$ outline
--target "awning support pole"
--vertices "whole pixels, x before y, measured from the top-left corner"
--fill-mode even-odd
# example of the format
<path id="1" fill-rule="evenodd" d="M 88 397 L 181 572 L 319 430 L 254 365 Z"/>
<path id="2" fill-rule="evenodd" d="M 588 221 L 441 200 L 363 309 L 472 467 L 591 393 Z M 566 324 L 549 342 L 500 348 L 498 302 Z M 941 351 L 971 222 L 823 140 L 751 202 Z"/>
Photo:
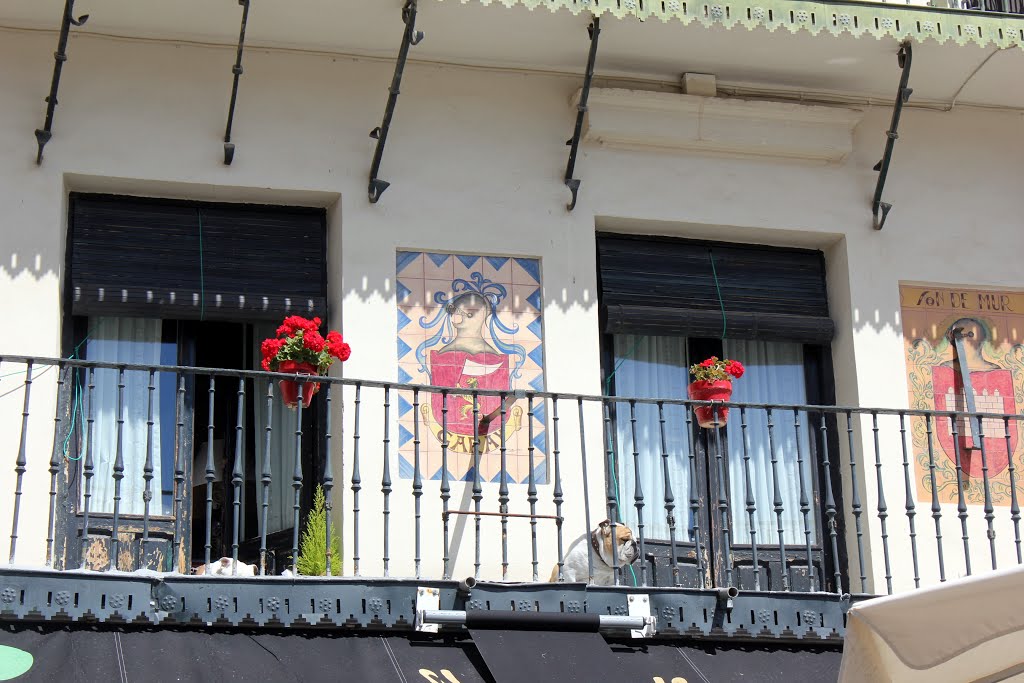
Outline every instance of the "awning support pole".
<path id="1" fill-rule="evenodd" d="M 468 623 L 469 628 L 504 628 L 511 630 L 537 628 L 541 622 L 545 630 L 552 629 L 574 631 L 587 631 L 596 616 L 601 630 L 627 630 L 641 632 L 643 637 L 652 637 L 656 631 L 656 617 L 646 616 L 592 615 L 571 613 L 505 612 L 499 613 L 476 611 L 473 618 L 486 623 Z M 456 610 L 437 610 L 427 609 L 419 611 L 417 618 L 417 629 L 430 625 L 467 626 L 467 612 Z"/>
<path id="2" fill-rule="evenodd" d="M 55 61 L 49 94 L 46 98 L 47 106 L 45 121 L 42 129 L 35 129 L 38 148 L 36 161 L 37 165 L 41 164 L 43 149 L 52 136 L 52 127 L 55 109 L 58 102 L 57 96 L 63 64 L 67 59 L 66 51 L 68 38 L 71 26 L 83 26 L 89 18 L 88 13 L 76 19 L 73 15 L 74 0 L 66 0 L 62 19 L 57 48 L 54 54 Z"/>
<path id="3" fill-rule="evenodd" d="M 371 203 L 376 203 L 382 194 L 391 184 L 377 177 L 382 159 L 387 137 L 397 102 L 402 78 L 408 55 L 409 47 L 419 44 L 424 37 L 423 32 L 415 30 L 417 7 L 416 0 L 406 0 L 402 13 L 405 29 L 401 43 L 384 115 L 381 126 L 373 129 L 370 134 L 377 142 L 369 177 L 368 197 Z"/>
<path id="4" fill-rule="evenodd" d="M 885 222 L 892 205 L 881 201 L 895 142 L 898 137 L 898 127 L 903 106 L 910 98 L 913 91 L 908 85 L 912 59 L 912 46 L 908 39 L 902 43 L 897 55 L 899 65 L 901 72 L 899 87 L 894 106 L 890 127 L 886 134 L 887 138 L 883 157 L 874 168 L 879 174 L 872 203 L 873 223 L 875 230 L 881 230 L 884 226 Z"/>
<path id="5" fill-rule="evenodd" d="M 233 80 L 227 121 L 224 138 L 224 165 L 230 165 L 233 161 L 235 146 L 231 141 L 231 136 L 240 77 L 243 72 L 242 59 L 246 27 L 250 4 L 250 0 L 238 0 L 243 9 L 236 55 L 236 61 L 232 68 Z"/>
<path id="6" fill-rule="evenodd" d="M 576 207 L 577 197 L 581 181 L 573 177 L 581 135 L 594 73 L 600 28 L 599 17 L 594 17 L 593 21 L 588 28 L 590 39 L 590 46 L 584 80 L 577 108 L 577 114 L 573 137 L 565 143 L 570 147 L 570 152 L 564 179 L 564 183 L 570 190 L 572 196 L 567 208 L 570 212 Z"/>

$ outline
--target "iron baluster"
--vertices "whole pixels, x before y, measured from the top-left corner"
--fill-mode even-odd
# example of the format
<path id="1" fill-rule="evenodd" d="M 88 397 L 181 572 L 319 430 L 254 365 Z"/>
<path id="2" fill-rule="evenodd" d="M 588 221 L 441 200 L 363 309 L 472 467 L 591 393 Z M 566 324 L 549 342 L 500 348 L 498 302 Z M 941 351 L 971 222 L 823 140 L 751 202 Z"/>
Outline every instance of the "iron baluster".
<path id="1" fill-rule="evenodd" d="M 661 401 L 657 402 L 661 448 L 662 464 L 662 473 L 664 481 L 664 506 L 669 533 L 671 560 L 671 568 L 673 585 L 679 585 L 678 558 L 675 535 L 675 501 L 673 492 L 671 487 L 670 476 L 669 458 L 665 426 L 664 403 Z"/>
<path id="2" fill-rule="evenodd" d="M 506 396 L 503 392 L 500 396 L 501 403 L 500 410 L 500 462 L 499 485 L 499 512 L 501 516 L 502 580 L 507 580 L 508 566 L 508 553 L 507 534 L 509 493 L 507 471 L 506 424 Z"/>
<path id="3" fill-rule="evenodd" d="M 589 534 L 591 529 L 591 519 L 589 499 L 589 485 L 587 467 L 586 444 L 583 399 L 577 398 L 580 430 L 580 443 L 583 486 L 585 533 Z M 588 584 L 593 582 L 593 545 L 587 542 L 588 560 Z M 533 487 L 533 465 L 531 456 L 529 465 L 530 469 L 529 482 Z M 535 522 L 533 505 L 531 505 L 531 521 L 535 526 Z M 536 559 L 536 539 L 534 530 L 534 561 Z M 534 565 L 534 581 L 537 581 L 536 561 Z M 673 554 L 674 552 L 674 539 L 673 535 Z M 534 499 L 537 493 L 534 489 Z"/>
<path id="4" fill-rule="evenodd" d="M 240 77 L 243 73 L 242 60 L 247 21 L 250 5 L 250 0 L 238 0 L 243 9 L 238 40 L 235 63 L 232 67 L 233 79 L 229 105 L 229 109 L 224 138 L 224 165 L 230 165 L 233 161 L 235 146 L 231 140 L 232 130 Z"/>
<path id="5" fill-rule="evenodd" d="M 616 538 L 617 497 L 615 451 L 614 447 L 616 442 L 615 435 L 611 422 L 611 407 L 608 399 L 602 398 L 605 427 L 606 451 L 606 503 L 608 511 L 608 517 L 611 527 L 612 538 Z M 618 553 L 612 553 L 613 585 L 619 585 Z M 562 580 L 561 572 L 558 580 Z"/>
<path id="6" fill-rule="evenodd" d="M 297 381 L 297 392 L 295 442 L 292 484 L 293 492 L 293 532 L 292 555 L 292 574 L 298 574 L 300 520 L 301 502 L 301 492 L 303 485 L 303 475 L 301 453 L 301 445 L 303 433 L 302 426 L 302 414 L 304 406 L 304 393 L 306 389 L 305 382 Z"/>
<path id="7" fill-rule="evenodd" d="M 261 506 L 260 545 L 260 561 L 261 575 L 266 575 L 267 569 L 267 534 L 270 497 L 270 489 L 273 479 L 271 454 L 272 434 L 273 427 L 272 423 L 273 409 L 273 381 L 268 378 L 266 397 L 266 422 L 264 440 L 263 460 L 261 474 L 262 497 Z"/>
<path id="8" fill-rule="evenodd" d="M 1014 527 L 1014 535 L 1017 559 L 1018 564 L 1024 564 L 1024 556 L 1022 556 L 1022 547 L 1020 529 L 1021 514 L 1016 491 L 1016 470 L 1012 454 L 1014 449 L 1012 447 L 1012 439 L 1010 429 L 1010 417 L 1004 417 L 1004 432 L 1006 441 L 1008 457 L 1009 479 L 1009 483 L 1011 498 L 1011 503 L 1010 510 L 1012 523 Z"/>
<path id="9" fill-rule="evenodd" d="M 775 448 L 773 412 L 769 407 L 766 412 L 770 454 L 770 458 L 773 486 L 773 507 L 776 517 L 776 523 L 778 536 L 781 568 L 781 579 L 783 591 L 788 591 L 790 588 L 789 571 L 785 547 L 785 535 L 783 519 L 784 511 L 784 506 L 779 482 L 777 453 Z"/>
<path id="10" fill-rule="evenodd" d="M 528 462 L 529 470 L 528 479 L 527 498 L 530 508 L 531 545 L 532 557 L 531 563 L 532 567 L 533 580 L 537 582 L 539 577 L 538 570 L 537 524 L 536 513 L 536 505 L 538 501 L 538 492 L 535 479 L 534 466 L 535 449 L 533 444 L 534 432 L 533 421 L 534 417 L 533 402 L 534 398 L 532 394 L 527 398 L 528 404 Z"/>
<path id="11" fill-rule="evenodd" d="M 857 546 L 860 576 L 861 593 L 866 592 L 867 581 L 863 547 L 862 508 L 856 471 L 856 452 L 853 429 L 852 416 L 851 411 L 846 411 L 847 431 L 849 448 L 851 479 L 851 489 L 852 493 L 851 508 L 855 521 Z"/>
<path id="12" fill-rule="evenodd" d="M 211 563 L 212 536 L 213 484 L 215 476 L 214 451 L 214 424 L 215 402 L 215 389 L 216 377 L 212 375 L 209 377 L 208 396 L 209 403 L 208 408 L 207 443 L 207 459 L 205 471 L 206 494 L 205 539 L 204 555 L 206 566 Z"/>
<path id="13" fill-rule="evenodd" d="M 563 517 L 562 512 L 563 494 L 560 470 L 559 431 L 558 398 L 556 394 L 552 399 L 553 460 L 554 470 L 553 502 L 555 506 L 558 562 L 558 574 L 560 581 L 563 577 L 564 558 L 563 539 Z M 613 549 L 616 547 L 613 534 Z"/>
<path id="14" fill-rule="evenodd" d="M 996 538 L 996 533 L 994 527 L 994 509 L 991 495 L 986 445 L 985 446 L 984 418 L 979 416 L 975 423 L 978 427 L 977 442 L 980 446 L 982 465 L 982 476 L 984 496 L 984 515 L 987 527 L 987 536 L 989 541 L 992 569 L 997 569 Z"/>
<path id="15" fill-rule="evenodd" d="M 588 100 L 594 73 L 599 36 L 601 31 L 599 18 L 595 16 L 592 23 L 588 27 L 588 32 L 590 39 L 590 45 L 584 80 L 577 106 L 577 114 L 573 136 L 566 144 L 571 147 L 564 178 L 564 182 L 571 193 L 571 200 L 567 207 L 570 212 L 576 207 L 577 197 L 581 181 L 573 177 L 585 117 L 588 107 Z"/>
<path id="16" fill-rule="evenodd" d="M 14 564 L 19 526 L 20 507 L 22 492 L 23 477 L 27 469 L 27 439 L 30 397 L 31 390 L 33 362 L 29 360 L 26 364 L 26 373 L 24 383 L 24 392 L 22 421 L 18 455 L 16 459 L 16 481 L 13 512 L 9 562 Z"/>
<path id="17" fill-rule="evenodd" d="M 733 575 L 733 561 L 731 543 L 728 498 L 725 481 L 725 469 L 721 437 L 721 428 L 725 425 L 721 424 L 721 409 L 714 408 L 714 430 L 716 470 L 718 477 L 718 506 L 725 561 L 726 587 L 734 586 Z"/>
<path id="18" fill-rule="evenodd" d="M 389 576 L 390 504 L 390 497 L 392 490 L 392 483 L 390 471 L 390 385 L 384 387 L 384 435 L 383 440 L 384 454 L 382 468 L 382 483 L 381 488 L 383 496 L 383 572 L 385 577 Z"/>
<path id="19" fill-rule="evenodd" d="M 184 543 L 182 527 L 182 521 L 184 517 L 183 505 L 185 481 L 185 450 L 183 446 L 185 419 L 185 379 L 183 374 L 179 372 L 176 376 L 176 401 L 175 438 L 173 498 L 174 531 L 172 549 L 174 556 L 169 564 L 173 568 L 177 563 L 179 573 L 184 573 Z"/>
<path id="20" fill-rule="evenodd" d="M 799 501 L 805 538 L 805 548 L 808 576 L 810 583 L 810 592 L 817 591 L 816 570 L 813 563 L 812 548 L 812 534 L 809 517 L 810 511 L 810 503 L 807 491 L 803 467 L 803 450 L 801 446 L 801 427 L 798 410 L 794 410 L 794 425 L 797 460 L 799 495 Z"/>
<path id="21" fill-rule="evenodd" d="M 951 414 L 950 418 L 952 439 L 954 444 L 955 466 L 958 500 L 957 511 L 961 523 L 962 539 L 964 550 L 966 574 L 970 576 L 972 571 L 968 527 L 968 516 L 964 493 L 961 448 L 959 441 L 959 432 L 956 417 Z"/>
<path id="22" fill-rule="evenodd" d="M 945 582 L 944 555 L 942 545 L 941 518 L 941 506 L 938 499 L 938 493 L 935 472 L 936 467 L 934 455 L 934 444 L 931 414 L 927 414 L 925 418 L 929 465 L 929 474 L 931 494 L 931 515 L 934 521 L 940 576 L 940 582 Z"/>
<path id="23" fill-rule="evenodd" d="M 917 537 L 915 524 L 916 510 L 909 460 L 906 437 L 906 427 L 905 414 L 901 412 L 899 416 L 905 486 L 905 508 L 909 526 L 909 534 L 911 545 L 915 588 L 920 588 L 919 564 L 917 550 Z"/>
<path id="24" fill-rule="evenodd" d="M 881 201 L 895 142 L 898 137 L 898 128 L 903 106 L 910 98 L 914 89 L 907 87 L 912 63 L 912 46 L 908 39 L 902 43 L 897 55 L 901 74 L 898 91 L 894 106 L 890 127 L 886 134 L 887 138 L 883 157 L 873 169 L 879 173 L 872 202 L 872 210 L 875 230 L 881 230 L 884 226 L 888 214 L 892 207 L 891 204 Z"/>
<path id="25" fill-rule="evenodd" d="M 421 498 L 423 494 L 423 486 L 421 473 L 420 446 L 419 393 L 419 387 L 413 388 L 414 428 L 413 444 L 414 448 L 414 470 L 412 486 L 412 493 L 414 501 L 414 565 L 416 578 L 420 578 L 421 572 Z"/>
<path id="26" fill-rule="evenodd" d="M 702 589 L 707 587 L 706 574 L 706 566 L 700 538 L 699 521 L 700 504 L 697 479 L 696 448 L 695 434 L 693 428 L 693 405 L 687 403 L 684 408 L 686 416 L 686 432 L 688 436 L 689 451 L 688 455 L 690 476 L 689 489 L 690 512 L 691 522 L 689 529 L 692 541 L 695 545 L 695 552 L 700 580 L 700 585 Z"/>
<path id="27" fill-rule="evenodd" d="M 827 428 L 826 413 L 821 412 L 820 430 L 822 449 L 822 464 L 825 483 L 825 511 L 831 546 L 834 586 L 835 592 L 839 594 L 843 593 L 841 570 L 838 548 L 836 521 L 837 512 L 832 480 L 832 473 L 829 452 L 829 442 Z M 840 473 L 841 468 L 837 468 Z"/>
<path id="28" fill-rule="evenodd" d="M 92 481 L 95 469 L 93 455 L 93 440 L 95 416 L 94 398 L 95 382 L 95 369 L 90 367 L 88 375 L 88 402 L 86 440 L 86 449 L 83 470 L 84 485 L 83 504 L 83 523 L 84 545 L 81 551 L 81 568 L 87 568 L 87 550 L 91 544 L 92 538 L 90 527 L 90 515 L 92 491 Z"/>
<path id="29" fill-rule="evenodd" d="M 887 524 L 888 511 L 884 491 L 879 437 L 878 414 L 872 411 L 872 426 L 874 446 L 877 492 L 877 513 L 880 523 L 887 590 L 887 594 L 892 594 L 892 577 L 888 539 Z"/>
<path id="30" fill-rule="evenodd" d="M 750 472 L 750 451 L 748 427 L 745 407 L 741 407 L 740 412 L 743 458 L 743 473 L 746 508 L 747 512 L 752 553 L 752 562 L 754 577 L 754 591 L 761 591 L 760 574 L 760 568 L 758 559 L 757 540 L 756 503 L 752 488 Z"/>
<path id="31" fill-rule="evenodd" d="M 402 17 L 405 27 L 386 106 L 382 124 L 369 133 L 377 142 L 370 171 L 368 195 L 371 203 L 376 203 L 384 191 L 389 187 L 390 183 L 377 178 L 389 130 L 396 106 L 409 48 L 420 43 L 424 36 L 423 32 L 415 30 L 417 7 L 416 0 L 406 0 L 402 10 Z"/>
<path id="32" fill-rule="evenodd" d="M 443 578 L 447 580 L 451 577 L 450 567 L 449 524 L 450 478 L 448 463 L 448 452 L 449 446 L 447 421 L 448 413 L 448 390 L 442 390 L 442 437 L 441 441 L 442 459 L 442 466 L 440 492 L 442 507 L 443 541 Z"/>
<path id="33" fill-rule="evenodd" d="M 143 470 L 144 487 L 143 500 L 143 538 L 142 542 L 143 554 L 143 562 L 148 569 L 147 555 L 150 541 L 150 520 L 152 493 L 152 482 L 154 475 L 153 447 L 154 443 L 153 435 L 154 423 L 154 409 L 155 371 L 151 369 L 149 373 L 149 378 L 147 390 L 147 415 L 146 452 Z"/>
<path id="34" fill-rule="evenodd" d="M 55 410 L 54 427 L 54 441 L 49 465 L 50 483 L 45 563 L 48 568 L 53 565 L 53 552 L 55 528 L 57 485 L 57 478 L 60 468 L 60 461 L 63 445 L 61 437 L 62 409 Z M 64 369 L 62 364 L 58 362 L 57 396 L 62 398 L 64 390 Z M 72 418 L 66 443 L 70 443 L 71 435 L 75 426 Z M 71 402 L 76 401 L 72 392 Z"/>
<path id="35" fill-rule="evenodd" d="M 324 396 L 326 413 L 325 420 L 325 455 L 323 479 L 325 526 L 325 568 L 326 576 L 332 576 L 332 531 L 331 527 L 333 506 L 332 494 L 334 483 L 332 455 L 331 451 L 332 431 L 332 383 L 327 383 Z"/>
<path id="36" fill-rule="evenodd" d="M 237 575 L 238 552 L 241 520 L 241 497 L 244 480 L 243 446 L 244 430 L 244 414 L 245 378 L 240 376 L 237 394 L 237 408 L 235 448 L 235 454 L 232 472 L 233 504 L 232 563 L 232 576 Z"/>
<path id="37" fill-rule="evenodd" d="M 351 479 L 351 488 L 353 495 L 353 576 L 360 576 L 360 559 L 359 536 L 360 526 L 359 522 L 360 510 L 359 494 L 361 490 L 360 457 L 360 442 L 359 427 L 361 400 L 361 384 L 357 383 L 355 387 L 353 427 L 353 467 Z"/>
<path id="38" fill-rule="evenodd" d="M 474 578 L 479 579 L 481 560 L 481 516 L 482 490 L 480 469 L 479 399 L 478 394 L 474 391 L 472 396 L 473 400 L 472 410 L 474 431 L 473 440 L 473 463 L 472 496 L 474 503 L 474 514 L 475 532 L 474 541 L 475 545 L 474 564 Z"/>
<path id="39" fill-rule="evenodd" d="M 637 511 L 637 529 L 639 544 L 641 580 L 641 585 L 647 585 L 646 576 L 647 565 L 643 561 L 645 556 L 644 547 L 644 522 L 643 509 L 645 505 L 645 497 L 642 489 L 639 458 L 639 448 L 637 439 L 636 418 L 636 400 L 630 400 L 630 424 L 634 469 L 634 506 Z M 612 540 L 613 552 L 617 552 L 617 540 L 614 536 Z"/>
<path id="40" fill-rule="evenodd" d="M 124 412 L 125 368 L 118 368 L 116 437 L 115 458 L 112 474 L 114 482 L 112 527 L 111 536 L 111 550 L 108 568 L 112 570 L 119 569 L 120 537 L 119 539 L 120 522 L 121 483 L 124 477 L 125 466 L 123 448 Z"/>
<path id="41" fill-rule="evenodd" d="M 36 161 L 37 165 L 41 164 L 44 147 L 52 137 L 52 130 L 55 108 L 58 103 L 57 97 L 63 65 L 67 60 L 66 50 L 71 25 L 81 27 L 86 23 L 89 17 L 88 13 L 75 19 L 73 12 L 74 0 L 65 0 L 65 3 L 59 35 L 57 49 L 54 54 L 55 61 L 49 93 L 45 99 L 47 106 L 44 125 L 42 129 L 36 129 L 35 134 L 37 142 L 37 154 Z"/>

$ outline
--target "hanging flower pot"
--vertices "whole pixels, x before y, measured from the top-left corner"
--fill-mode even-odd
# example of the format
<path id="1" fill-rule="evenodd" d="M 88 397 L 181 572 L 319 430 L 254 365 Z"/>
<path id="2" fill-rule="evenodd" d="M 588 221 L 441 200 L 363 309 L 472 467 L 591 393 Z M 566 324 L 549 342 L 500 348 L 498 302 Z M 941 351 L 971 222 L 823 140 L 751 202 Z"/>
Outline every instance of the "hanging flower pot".
<path id="1" fill-rule="evenodd" d="M 302 388 L 302 402 L 304 408 L 308 408 L 314 395 L 318 392 L 320 387 L 319 383 L 302 382 L 291 380 L 280 380 L 279 384 L 283 401 L 288 408 L 297 408 L 300 384 Z M 308 363 L 303 363 L 287 360 L 279 363 L 277 371 L 284 373 L 306 375 L 318 375 L 316 367 Z"/>
<path id="2" fill-rule="evenodd" d="M 266 371 L 315 376 L 325 375 L 335 360 L 344 361 L 350 357 L 351 350 L 338 331 L 329 331 L 325 337 L 320 334 L 319 329 L 322 322 L 320 318 L 306 319 L 299 316 L 288 316 L 277 330 L 276 337 L 264 340 L 261 345 L 262 367 Z M 298 402 L 299 387 L 302 386 L 302 402 L 304 407 L 309 407 L 313 397 L 319 390 L 321 383 L 282 378 L 279 383 L 282 399 L 286 406 L 296 409 Z"/>
<path id="3" fill-rule="evenodd" d="M 728 380 L 709 381 L 699 380 L 688 384 L 688 397 L 694 400 L 713 401 L 728 401 L 732 393 L 732 381 Z M 729 408 L 725 407 L 698 405 L 693 408 L 698 424 L 703 428 L 716 428 L 716 413 L 717 415 L 717 426 L 724 426 L 727 420 Z"/>
<path id="4" fill-rule="evenodd" d="M 717 358 L 713 356 L 698 364 L 691 366 L 690 371 L 696 379 L 688 386 L 688 397 L 693 400 L 728 402 L 731 396 L 733 379 L 739 379 L 746 370 L 738 361 Z M 693 407 L 699 426 L 707 429 L 724 426 L 727 421 L 729 408 L 720 406 L 701 405 Z"/>

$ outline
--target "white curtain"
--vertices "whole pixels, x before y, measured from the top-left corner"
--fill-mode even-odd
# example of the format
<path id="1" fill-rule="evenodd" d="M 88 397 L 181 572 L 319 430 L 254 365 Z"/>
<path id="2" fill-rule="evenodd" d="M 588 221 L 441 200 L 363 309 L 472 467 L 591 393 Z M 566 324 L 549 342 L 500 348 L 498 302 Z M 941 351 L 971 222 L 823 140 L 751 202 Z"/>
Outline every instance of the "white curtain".
<path id="1" fill-rule="evenodd" d="M 292 477 L 294 470 L 295 448 L 295 435 L 297 423 L 297 411 L 285 407 L 280 396 L 280 387 L 275 383 L 270 419 L 271 433 L 270 450 L 271 478 L 267 525 L 268 534 L 293 527 L 293 498 Z M 266 397 L 266 382 L 258 381 L 253 396 L 253 408 L 255 412 L 255 432 L 252 438 L 255 446 L 256 500 L 257 518 L 262 526 L 262 507 L 263 485 L 261 481 L 266 443 L 267 412 Z M 256 326 L 254 332 L 254 363 L 258 364 L 262 357 L 258 348 L 264 339 L 275 336 L 276 326 Z"/>
<path id="2" fill-rule="evenodd" d="M 124 371 L 122 446 L 124 473 L 120 489 L 121 499 L 119 510 L 121 514 L 142 514 L 144 510 L 143 494 L 145 490 L 143 471 L 146 459 L 148 431 L 147 421 L 149 394 L 149 380 L 147 371 Z M 114 369 L 96 369 L 95 374 L 95 388 L 92 394 L 94 422 L 93 429 L 93 460 L 95 468 L 92 483 L 91 512 L 113 513 L 115 483 L 112 475 L 117 452 L 119 371 Z M 149 365 L 156 365 L 161 363 L 162 320 L 100 317 L 90 319 L 85 358 L 90 360 Z M 154 420 L 152 441 L 153 467 L 151 514 L 165 514 L 164 498 L 161 494 L 164 449 L 161 444 L 161 413 L 170 411 L 170 424 L 173 428 L 174 405 L 162 406 L 161 394 L 165 394 L 158 385 L 152 395 Z M 87 415 L 89 408 L 89 392 L 83 386 Z M 168 453 L 168 467 L 172 461 L 173 453 Z M 158 375 L 157 383 L 166 380 Z"/>
<path id="3" fill-rule="evenodd" d="M 778 484 L 784 511 L 781 522 L 786 544 L 804 545 L 806 528 L 810 528 L 812 541 L 816 543 L 816 520 L 807 413 L 799 412 L 800 431 L 798 435 L 793 410 L 773 410 L 772 420 Z M 732 340 L 726 339 L 723 348 L 725 357 L 745 364 L 746 374 L 733 384 L 732 401 L 753 403 L 806 404 L 803 346 L 796 343 Z M 750 481 L 755 503 L 754 525 L 758 545 L 778 544 L 779 523 L 774 507 L 774 488 L 766 409 L 748 409 L 746 415 Z M 746 508 L 746 493 L 744 476 L 743 439 L 739 409 L 730 411 L 727 427 L 729 450 L 730 488 L 732 516 L 732 539 L 735 544 L 750 544 L 751 523 Z M 804 490 L 810 508 L 806 526 L 800 508 L 801 493 L 798 454 L 802 457 Z"/>
<path id="4" fill-rule="evenodd" d="M 678 405 L 664 405 L 664 449 L 657 405 L 636 404 L 636 441 L 634 445 L 629 402 L 617 402 L 613 450 L 617 466 L 618 509 L 622 521 L 635 529 L 638 521 L 635 499 L 636 465 L 633 452 L 638 452 L 639 478 L 645 504 L 643 510 L 646 538 L 669 540 L 669 529 L 665 512 L 665 485 L 663 452 L 667 452 L 670 488 L 675 500 L 675 540 L 690 539 L 689 482 L 689 444 L 683 407 Z M 685 338 L 625 335 L 617 335 L 614 339 L 615 365 L 614 383 L 616 395 L 624 397 L 651 398 L 685 398 L 688 379 L 687 343 Z"/>

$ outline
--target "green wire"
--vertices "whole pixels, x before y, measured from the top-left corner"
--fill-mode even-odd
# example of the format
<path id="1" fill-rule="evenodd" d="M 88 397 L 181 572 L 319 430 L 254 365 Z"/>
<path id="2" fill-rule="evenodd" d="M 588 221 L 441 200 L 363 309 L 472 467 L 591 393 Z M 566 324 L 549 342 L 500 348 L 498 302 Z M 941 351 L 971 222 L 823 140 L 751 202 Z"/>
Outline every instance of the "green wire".
<path id="1" fill-rule="evenodd" d="M 609 471 L 611 474 L 613 485 L 613 497 L 616 507 L 617 524 L 622 522 L 618 492 L 617 469 L 614 445 L 613 443 L 611 450 L 611 460 Z M 645 337 L 638 335 L 636 341 L 626 354 L 620 358 L 606 379 L 605 390 L 605 394 L 609 394 L 611 381 L 614 376 L 621 367 L 623 363 L 633 355 Z M 632 576 L 634 587 L 639 585 L 636 574 L 631 564 L 627 566 Z"/>
<path id="2" fill-rule="evenodd" d="M 715 285 L 721 310 L 722 314 L 722 322 L 723 324 L 721 338 L 725 340 L 727 329 L 727 321 L 724 303 L 717 274 L 713 254 L 713 252 L 710 248 L 708 251 Z"/>

